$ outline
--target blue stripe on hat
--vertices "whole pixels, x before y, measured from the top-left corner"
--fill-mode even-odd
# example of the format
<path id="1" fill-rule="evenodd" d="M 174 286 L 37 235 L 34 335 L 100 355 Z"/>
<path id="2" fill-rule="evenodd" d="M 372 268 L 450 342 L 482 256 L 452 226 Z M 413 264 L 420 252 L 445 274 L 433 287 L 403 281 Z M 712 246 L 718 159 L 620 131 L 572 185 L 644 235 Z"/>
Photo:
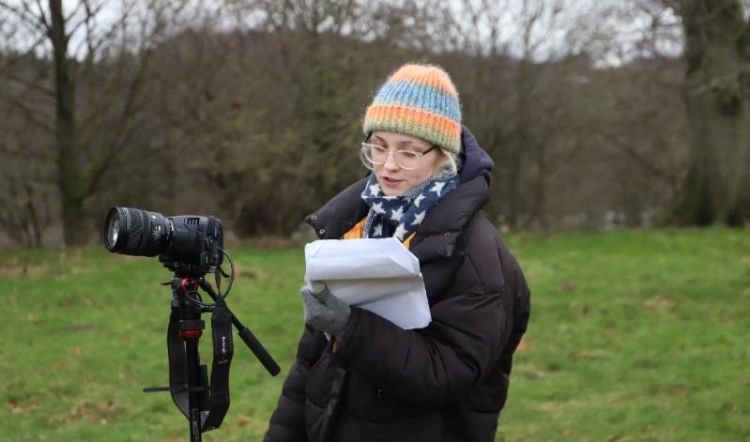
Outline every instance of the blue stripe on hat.
<path id="1" fill-rule="evenodd" d="M 416 84 L 408 81 L 400 80 L 393 80 L 388 82 L 383 86 L 374 99 L 373 104 L 384 105 L 398 105 L 411 107 L 421 109 L 460 122 L 461 118 L 460 105 L 456 97 L 438 88 L 432 86 Z"/>

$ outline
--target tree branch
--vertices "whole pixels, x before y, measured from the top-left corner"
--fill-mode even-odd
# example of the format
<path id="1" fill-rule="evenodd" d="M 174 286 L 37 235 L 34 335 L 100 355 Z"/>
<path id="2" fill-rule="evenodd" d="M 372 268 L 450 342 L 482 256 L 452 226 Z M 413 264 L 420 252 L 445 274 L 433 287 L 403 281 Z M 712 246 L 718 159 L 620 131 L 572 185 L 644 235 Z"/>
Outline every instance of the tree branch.
<path id="1" fill-rule="evenodd" d="M 644 157 L 635 150 L 631 144 L 623 141 L 615 135 L 608 132 L 602 129 L 597 129 L 596 133 L 603 137 L 614 147 L 632 159 L 652 175 L 667 182 L 674 187 L 675 179 L 676 178 L 655 167 L 649 159 Z"/>
<path id="2" fill-rule="evenodd" d="M 36 4 L 38 9 L 38 16 L 40 21 L 44 27 L 44 30 L 45 28 L 47 34 L 51 33 L 51 26 L 48 19 L 47 18 L 43 8 L 41 4 L 41 0 L 36 0 Z"/>
<path id="3" fill-rule="evenodd" d="M 37 39 L 26 51 L 17 55 L 13 57 L 8 57 L 5 62 L 0 68 L 0 75 L 3 75 L 4 72 L 9 70 L 14 64 L 32 55 L 39 46 L 46 41 L 47 37 L 46 35 L 40 35 Z"/>
<path id="4" fill-rule="evenodd" d="M 7 10 L 25 23 L 33 28 L 47 33 L 50 29 L 45 26 L 47 25 L 44 14 L 40 17 L 36 15 L 28 9 L 28 4 L 24 2 L 23 5 L 23 9 L 12 6 L 4 0 L 0 0 L 0 8 Z"/>
<path id="5" fill-rule="evenodd" d="M 12 98 L 0 95 L 0 99 L 1 99 L 20 111 L 28 120 L 42 129 L 52 134 L 53 134 L 55 130 L 54 126 L 47 122 L 37 116 L 37 112 L 33 109 L 29 107 L 23 102 L 16 98 Z"/>
<path id="6" fill-rule="evenodd" d="M 54 99 L 55 97 L 54 91 L 51 90 L 38 83 L 12 73 L 10 73 L 5 75 L 5 79 L 6 78 L 10 80 L 21 84 L 27 88 L 27 90 L 32 90 L 46 97 L 47 98 Z"/>

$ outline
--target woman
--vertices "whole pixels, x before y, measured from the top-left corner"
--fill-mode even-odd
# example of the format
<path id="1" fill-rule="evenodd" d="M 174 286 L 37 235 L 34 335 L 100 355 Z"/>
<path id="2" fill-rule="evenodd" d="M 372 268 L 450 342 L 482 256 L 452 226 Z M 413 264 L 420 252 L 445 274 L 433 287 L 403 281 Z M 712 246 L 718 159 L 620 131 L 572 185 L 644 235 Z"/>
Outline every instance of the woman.
<path id="1" fill-rule="evenodd" d="M 384 84 L 365 113 L 363 129 L 367 137 L 360 150 L 363 162 L 373 173 L 344 190 L 307 219 L 322 239 L 397 237 L 420 261 L 433 321 L 424 329 L 404 330 L 372 312 L 343 304 L 320 283 L 301 289 L 307 325 L 299 343 L 297 358 L 287 378 L 264 441 L 356 442 L 493 441 L 499 416 L 506 399 L 513 353 L 526 329 L 530 309 L 529 290 L 519 267 L 491 224 L 478 212 L 488 199 L 492 160 L 462 125 L 458 95 L 449 75 L 437 66 L 409 64 L 400 67 Z"/>

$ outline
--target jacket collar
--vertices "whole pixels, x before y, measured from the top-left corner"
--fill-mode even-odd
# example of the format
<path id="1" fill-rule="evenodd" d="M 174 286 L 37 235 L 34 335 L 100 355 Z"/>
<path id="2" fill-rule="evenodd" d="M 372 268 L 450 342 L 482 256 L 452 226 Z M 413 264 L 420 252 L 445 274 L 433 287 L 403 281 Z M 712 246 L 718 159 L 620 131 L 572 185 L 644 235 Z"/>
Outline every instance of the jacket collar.
<path id="1" fill-rule="evenodd" d="M 308 215 L 305 219 L 315 230 L 319 238 L 324 239 L 336 239 L 340 238 L 359 221 L 367 215 L 369 208 L 365 202 L 361 199 L 361 194 L 367 182 L 367 177 L 356 182 L 345 189 L 312 214 Z"/>
<path id="2" fill-rule="evenodd" d="M 411 244 L 410 250 L 423 262 L 438 258 L 446 258 L 452 256 L 459 236 L 467 224 L 488 200 L 489 192 L 489 185 L 484 176 L 479 176 L 469 181 L 460 185 L 429 211 L 424 220 L 417 230 Z"/>

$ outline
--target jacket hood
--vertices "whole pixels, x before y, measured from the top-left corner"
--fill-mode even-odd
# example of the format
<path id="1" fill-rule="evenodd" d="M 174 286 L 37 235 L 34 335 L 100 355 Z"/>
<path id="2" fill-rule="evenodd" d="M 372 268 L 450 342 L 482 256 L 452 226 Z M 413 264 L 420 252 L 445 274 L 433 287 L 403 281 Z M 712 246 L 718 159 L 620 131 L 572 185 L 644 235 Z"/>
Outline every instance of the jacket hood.
<path id="1" fill-rule="evenodd" d="M 491 181 L 491 172 L 494 167 L 494 163 L 489 155 L 479 144 L 468 128 L 462 125 L 461 139 L 462 147 L 460 155 L 462 163 L 462 167 L 459 173 L 459 178 L 461 183 L 465 183 L 479 176 L 483 176 L 489 185 Z"/>

